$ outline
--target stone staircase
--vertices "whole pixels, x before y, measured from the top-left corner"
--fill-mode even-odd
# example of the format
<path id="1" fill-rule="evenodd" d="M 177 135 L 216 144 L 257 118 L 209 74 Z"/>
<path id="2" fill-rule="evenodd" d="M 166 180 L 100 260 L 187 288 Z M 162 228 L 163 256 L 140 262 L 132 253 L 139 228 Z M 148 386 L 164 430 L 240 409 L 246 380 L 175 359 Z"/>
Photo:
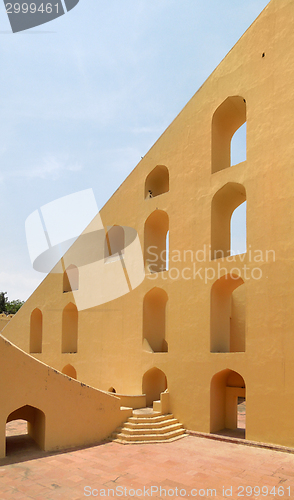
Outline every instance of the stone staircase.
<path id="1" fill-rule="evenodd" d="M 136 444 L 170 442 L 186 436 L 185 430 L 182 424 L 171 414 L 161 414 L 157 411 L 152 413 L 142 414 L 134 414 L 124 423 L 122 427 L 117 428 L 115 432 L 111 436 L 110 440 L 123 444 Z"/>

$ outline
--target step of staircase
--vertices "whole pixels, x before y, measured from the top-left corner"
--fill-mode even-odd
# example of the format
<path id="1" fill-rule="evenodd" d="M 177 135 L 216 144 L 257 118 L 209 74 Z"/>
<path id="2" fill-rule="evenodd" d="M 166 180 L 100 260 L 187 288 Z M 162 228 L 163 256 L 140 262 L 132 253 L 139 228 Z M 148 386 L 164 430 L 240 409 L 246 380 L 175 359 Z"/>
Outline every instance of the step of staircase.
<path id="1" fill-rule="evenodd" d="M 157 413 L 141 416 L 143 415 L 138 416 L 134 415 L 128 418 L 128 420 L 111 435 L 110 440 L 122 444 L 136 444 L 151 443 L 170 442 L 186 436 L 186 432 L 182 424 L 171 414 L 163 415 Z"/>
<path id="2" fill-rule="evenodd" d="M 160 435 L 181 429 L 183 428 L 181 423 L 175 423 L 174 424 L 155 428 L 154 427 L 144 428 L 146 429 L 138 428 L 138 429 L 134 427 L 129 428 L 125 426 L 122 428 L 117 429 L 116 433 L 123 433 L 128 436 L 147 435 L 160 434 Z"/>
<path id="3" fill-rule="evenodd" d="M 160 440 L 160 439 L 164 440 L 179 436 L 185 433 L 185 429 L 181 428 L 179 429 L 170 429 L 164 432 L 159 433 L 158 431 L 154 434 L 154 430 L 148 434 L 144 432 L 145 433 L 134 433 L 134 431 L 129 434 L 124 431 L 126 430 L 121 430 L 120 432 L 114 433 L 114 438 L 129 441 L 134 441 L 143 440 L 147 441 Z"/>
<path id="4" fill-rule="evenodd" d="M 133 422 L 129 420 L 124 424 L 124 428 L 127 429 L 159 429 L 163 427 L 168 426 L 175 424 L 178 424 L 178 420 L 174 418 L 169 418 L 171 419 L 160 420 L 162 421 L 156 421 L 150 420 L 142 422 Z"/>
<path id="5" fill-rule="evenodd" d="M 158 413 L 155 414 L 149 414 L 137 416 L 132 415 L 134 416 L 128 418 L 127 422 L 139 423 L 154 422 L 161 422 L 169 419 L 174 418 L 173 414 L 167 414 L 163 415 Z"/>

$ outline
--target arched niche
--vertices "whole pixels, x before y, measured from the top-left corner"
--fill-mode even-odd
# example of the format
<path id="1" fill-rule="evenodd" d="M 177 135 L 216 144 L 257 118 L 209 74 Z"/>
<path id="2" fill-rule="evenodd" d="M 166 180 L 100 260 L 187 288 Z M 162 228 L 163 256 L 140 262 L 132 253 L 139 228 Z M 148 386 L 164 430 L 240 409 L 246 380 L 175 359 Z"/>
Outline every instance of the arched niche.
<path id="1" fill-rule="evenodd" d="M 233 213 L 237 207 L 246 201 L 246 191 L 243 185 L 239 184 L 240 183 L 229 182 L 216 192 L 212 200 L 211 211 L 211 260 L 221 258 L 225 258 L 231 255 L 231 218 Z"/>
<path id="2" fill-rule="evenodd" d="M 63 291 L 64 293 L 78 290 L 79 288 L 79 271 L 76 265 L 70 264 L 64 272 L 63 277 Z"/>
<path id="3" fill-rule="evenodd" d="M 30 321 L 30 353 L 34 354 L 37 353 L 42 353 L 42 338 L 43 322 L 43 318 L 42 313 L 40 309 L 36 308 L 31 314 Z"/>
<path id="4" fill-rule="evenodd" d="M 124 253 L 125 243 L 125 232 L 123 227 L 117 225 L 113 225 L 108 231 L 106 235 L 105 242 L 105 249 L 104 253 L 106 259 L 113 256 L 120 256 Z"/>
<path id="5" fill-rule="evenodd" d="M 162 289 L 155 287 L 145 295 L 143 303 L 143 341 L 146 340 L 153 352 L 168 352 L 168 345 L 166 339 L 166 310 L 168 299 L 167 293 Z"/>
<path id="6" fill-rule="evenodd" d="M 76 370 L 71 364 L 67 364 L 67 365 L 63 367 L 62 372 L 64 374 L 74 379 L 77 379 L 77 374 Z"/>
<path id="7" fill-rule="evenodd" d="M 158 165 L 147 175 L 145 182 L 145 197 L 146 199 L 155 197 L 160 195 L 169 191 L 169 172 L 166 166 L 162 165 Z"/>
<path id="8" fill-rule="evenodd" d="M 164 271 L 168 268 L 167 258 L 168 254 L 167 249 L 167 244 L 169 244 L 169 239 L 166 237 L 169 230 L 169 219 L 167 213 L 161 210 L 155 210 L 146 220 L 144 228 L 144 252 L 145 264 L 148 271 L 152 273 Z"/>
<path id="9" fill-rule="evenodd" d="M 211 172 L 214 173 L 227 168 L 231 166 L 231 142 L 234 135 L 237 131 L 246 121 L 246 102 L 244 98 L 240 96 L 230 96 L 218 107 L 214 113 L 212 120 L 211 157 Z"/>
<path id="10" fill-rule="evenodd" d="M 211 341 L 210 342 L 210 349 L 212 353 L 245 352 L 245 334 L 246 308 L 245 285 L 242 278 L 234 274 L 226 274 L 220 278 L 212 285 L 211 292 L 211 309 L 210 332 Z"/>
<path id="11" fill-rule="evenodd" d="M 77 353 L 78 326 L 78 312 L 77 308 L 73 303 L 69 303 L 63 310 L 62 319 L 62 353 Z"/>

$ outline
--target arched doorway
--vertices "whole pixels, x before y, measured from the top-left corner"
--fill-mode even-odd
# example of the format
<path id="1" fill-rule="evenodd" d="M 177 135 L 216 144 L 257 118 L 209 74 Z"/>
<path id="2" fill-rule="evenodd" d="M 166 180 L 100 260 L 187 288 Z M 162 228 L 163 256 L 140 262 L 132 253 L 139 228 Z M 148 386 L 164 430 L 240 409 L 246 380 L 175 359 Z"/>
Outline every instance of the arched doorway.
<path id="1" fill-rule="evenodd" d="M 25 405 L 10 413 L 6 422 L 6 455 L 13 455 L 26 450 L 28 451 L 37 447 L 43 450 L 45 447 L 45 414 L 37 408 L 29 405 Z"/>
<path id="2" fill-rule="evenodd" d="M 246 389 L 243 377 L 238 373 L 229 369 L 225 369 L 215 374 L 211 380 L 210 401 L 210 432 L 228 435 L 234 435 L 245 438 L 245 419 L 243 419 L 244 424 L 241 429 L 241 418 L 238 422 L 238 404 L 244 403 L 246 396 Z"/>
<path id="3" fill-rule="evenodd" d="M 160 399 L 160 394 L 167 389 L 167 379 L 163 371 L 155 367 L 146 372 L 143 376 L 142 385 L 142 393 L 146 395 L 146 402 L 147 406 L 150 406 L 154 403 L 152 402 Z"/>

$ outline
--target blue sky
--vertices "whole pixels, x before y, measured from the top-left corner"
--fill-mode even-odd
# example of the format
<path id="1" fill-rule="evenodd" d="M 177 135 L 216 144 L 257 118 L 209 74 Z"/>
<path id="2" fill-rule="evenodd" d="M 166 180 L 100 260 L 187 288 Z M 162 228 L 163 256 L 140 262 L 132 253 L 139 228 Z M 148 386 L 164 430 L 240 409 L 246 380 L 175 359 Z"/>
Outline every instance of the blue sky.
<path id="1" fill-rule="evenodd" d="M 197 90 L 267 4 L 267 0 L 135 0 L 80 0 L 79 4 L 67 14 L 47 24 L 22 33 L 12 34 L 3 3 L 0 7 L 0 207 L 2 215 L 0 219 L 1 242 L 0 251 L 0 291 L 7 291 L 10 299 L 27 299 L 45 276 L 32 269 L 26 242 L 25 223 L 28 216 L 38 208 L 56 199 L 92 187 L 99 209 L 103 205 Z"/>

